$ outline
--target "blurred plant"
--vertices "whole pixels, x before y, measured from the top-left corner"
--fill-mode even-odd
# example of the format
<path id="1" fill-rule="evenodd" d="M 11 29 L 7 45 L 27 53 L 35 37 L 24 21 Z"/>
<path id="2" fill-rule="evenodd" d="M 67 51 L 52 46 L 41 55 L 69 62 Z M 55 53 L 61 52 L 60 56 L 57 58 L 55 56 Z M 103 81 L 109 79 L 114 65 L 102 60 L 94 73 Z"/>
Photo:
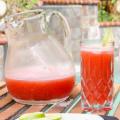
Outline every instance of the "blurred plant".
<path id="1" fill-rule="evenodd" d="M 118 1 L 116 0 L 111 0 L 111 3 L 114 4 Z"/>
<path id="2" fill-rule="evenodd" d="M 120 21 L 120 14 L 118 10 L 119 10 L 120 6 L 120 0 L 100 0 L 98 7 L 99 11 L 98 12 L 98 19 L 100 22 L 109 21 Z"/>
<path id="3" fill-rule="evenodd" d="M 3 10 L 3 8 L 5 5 L 3 6 L 1 3 L 0 10 L 0 31 L 4 31 L 5 26 L 4 23 L 4 18 L 7 14 L 8 15 L 20 12 L 24 12 L 26 10 L 32 9 L 37 7 L 41 5 L 42 4 L 41 0 L 1 0 L 0 1 L 4 2 L 3 1 L 6 3 L 5 13 Z"/>
<path id="4" fill-rule="evenodd" d="M 6 3 L 8 8 L 8 12 L 9 14 L 17 12 L 19 12 L 31 9 L 38 5 L 38 2 L 40 2 L 40 0 L 4 0 Z"/>
<path id="5" fill-rule="evenodd" d="M 112 21 L 113 19 L 113 17 L 106 11 L 104 6 L 101 6 L 101 8 L 99 8 L 98 17 L 98 19 L 100 22 L 105 21 Z"/>

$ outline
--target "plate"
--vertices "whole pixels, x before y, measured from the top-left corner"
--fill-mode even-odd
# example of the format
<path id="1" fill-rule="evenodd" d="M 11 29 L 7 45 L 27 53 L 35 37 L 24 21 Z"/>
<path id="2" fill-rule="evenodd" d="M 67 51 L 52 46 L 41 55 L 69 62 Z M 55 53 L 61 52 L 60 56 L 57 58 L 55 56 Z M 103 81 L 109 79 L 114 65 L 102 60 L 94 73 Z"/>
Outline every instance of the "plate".
<path id="1" fill-rule="evenodd" d="M 57 114 L 58 116 L 58 114 L 62 116 L 62 120 L 105 120 L 103 118 L 97 115 L 87 114 L 79 114 L 67 113 L 63 114 L 59 113 L 56 113 L 52 115 L 56 115 Z M 51 116 L 52 114 L 53 113 L 50 114 Z M 45 114 L 48 115 L 49 115 L 49 114 Z M 20 119 L 15 119 L 18 120 Z"/>

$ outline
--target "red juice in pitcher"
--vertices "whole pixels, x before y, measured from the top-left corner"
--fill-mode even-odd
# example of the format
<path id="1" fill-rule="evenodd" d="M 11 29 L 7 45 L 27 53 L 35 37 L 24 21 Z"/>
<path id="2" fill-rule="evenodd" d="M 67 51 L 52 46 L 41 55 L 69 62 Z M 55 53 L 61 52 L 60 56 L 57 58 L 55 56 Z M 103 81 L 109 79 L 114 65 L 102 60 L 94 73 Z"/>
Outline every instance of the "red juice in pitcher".
<path id="1" fill-rule="evenodd" d="M 111 109 L 112 100 L 113 86 L 113 63 L 114 55 L 113 48 L 109 47 L 108 48 L 102 47 L 97 47 L 91 46 L 89 47 L 81 47 L 80 53 L 81 61 L 81 77 L 82 95 L 82 106 L 84 109 L 85 110 L 98 109 L 96 110 L 102 109 L 106 110 Z"/>
<path id="2" fill-rule="evenodd" d="M 66 71 L 65 69 L 55 68 L 51 68 L 48 70 L 44 70 L 44 71 L 37 67 L 33 67 L 29 68 L 26 68 L 13 71 L 6 75 L 6 81 L 8 90 L 15 100 L 24 103 L 28 103 L 29 105 L 29 101 L 34 104 L 34 103 L 39 102 L 37 103 L 42 103 L 54 102 L 66 99 L 69 95 L 73 88 L 75 83 L 75 78 L 74 74 L 71 73 L 73 72 L 66 73 Z"/>

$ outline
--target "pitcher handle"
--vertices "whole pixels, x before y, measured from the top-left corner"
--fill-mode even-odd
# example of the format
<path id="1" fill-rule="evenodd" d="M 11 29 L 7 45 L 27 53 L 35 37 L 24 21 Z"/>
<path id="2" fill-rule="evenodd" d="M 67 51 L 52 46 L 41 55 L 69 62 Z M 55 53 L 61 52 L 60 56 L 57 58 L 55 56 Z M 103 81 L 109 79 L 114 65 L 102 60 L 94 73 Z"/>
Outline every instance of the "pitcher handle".
<path id="1" fill-rule="evenodd" d="M 71 33 L 69 25 L 67 20 L 60 12 L 56 11 L 50 11 L 48 14 L 47 19 L 46 17 L 48 24 L 54 15 L 59 17 L 61 21 L 62 25 L 63 23 L 64 31 L 64 46 L 67 50 L 69 53 L 70 51 L 69 49 L 68 51 L 68 46 L 71 35 Z"/>

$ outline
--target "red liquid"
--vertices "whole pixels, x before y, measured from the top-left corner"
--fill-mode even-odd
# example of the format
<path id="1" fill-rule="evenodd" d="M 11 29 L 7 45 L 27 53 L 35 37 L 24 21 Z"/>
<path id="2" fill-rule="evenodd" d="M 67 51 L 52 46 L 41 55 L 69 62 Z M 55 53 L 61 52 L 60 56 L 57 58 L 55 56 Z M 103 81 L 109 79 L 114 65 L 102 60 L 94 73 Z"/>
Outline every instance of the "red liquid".
<path id="1" fill-rule="evenodd" d="M 65 97 L 69 96 L 70 92 L 71 92 L 75 82 L 75 77 L 72 75 L 66 75 L 65 77 L 64 72 L 66 71 L 62 72 L 61 71 L 59 75 L 59 70 L 54 70 L 49 73 L 45 74 L 43 71 L 43 73 L 38 71 L 38 69 L 32 69 L 28 68 L 30 69 L 18 70 L 10 75 L 12 76 L 10 77 L 6 77 L 7 86 L 9 91 L 12 96 L 18 99 L 27 100 L 37 100 L 35 101 L 44 100 L 61 99 Z M 63 73 L 63 75 L 61 74 Z M 58 78 L 57 76 L 58 74 Z M 35 70 L 37 71 L 34 71 Z M 20 79 L 17 79 L 18 78 Z"/>
<path id="2" fill-rule="evenodd" d="M 98 49 L 100 50 L 95 50 L 91 48 L 92 49 L 82 49 L 80 53 L 81 59 L 81 72 L 82 80 L 81 82 L 83 94 L 82 95 L 82 99 L 87 100 L 91 106 L 96 104 L 103 105 L 106 101 L 110 101 L 112 100 L 113 76 L 113 51 L 112 49 L 106 50 Z"/>

